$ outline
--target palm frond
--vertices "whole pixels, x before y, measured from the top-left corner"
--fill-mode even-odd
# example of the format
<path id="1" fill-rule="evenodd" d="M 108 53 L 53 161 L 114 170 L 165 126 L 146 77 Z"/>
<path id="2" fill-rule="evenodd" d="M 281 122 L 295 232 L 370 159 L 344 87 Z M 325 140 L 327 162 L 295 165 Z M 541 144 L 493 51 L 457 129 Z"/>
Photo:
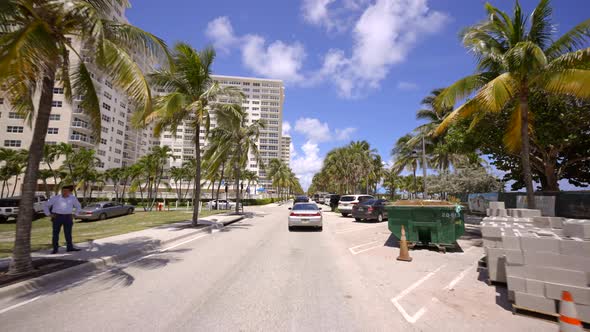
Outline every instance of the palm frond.
<path id="1" fill-rule="evenodd" d="M 139 52 L 151 58 L 159 60 L 166 65 L 172 64 L 172 57 L 165 42 L 161 39 L 152 34 L 130 24 L 111 21 L 103 21 L 104 27 L 105 37 L 130 52 Z"/>
<path id="2" fill-rule="evenodd" d="M 438 136 L 445 132 L 448 127 L 457 120 L 467 118 L 477 111 L 482 109 L 478 99 L 471 99 L 459 107 L 448 115 L 443 121 L 436 129 L 434 133 L 435 136 Z"/>
<path id="3" fill-rule="evenodd" d="M 590 47 L 573 52 L 569 52 L 562 55 L 554 59 L 550 62 L 548 66 L 547 71 L 559 71 L 567 69 L 590 69 Z"/>
<path id="4" fill-rule="evenodd" d="M 477 74 L 465 77 L 457 81 L 442 91 L 435 100 L 435 105 L 438 107 L 453 107 L 457 101 L 462 100 L 476 91 L 495 78 L 497 74 L 489 72 L 485 72 L 483 73 Z"/>
<path id="5" fill-rule="evenodd" d="M 570 30 L 562 36 L 555 41 L 552 45 L 547 48 L 546 53 L 548 58 L 551 59 L 558 57 L 563 54 L 569 52 L 573 52 L 580 48 L 584 48 L 587 47 L 587 44 L 590 39 L 590 19 L 589 19 L 582 22 Z"/>
<path id="6" fill-rule="evenodd" d="M 97 141 L 100 141 L 101 129 L 101 116 L 99 100 L 97 94 L 92 78 L 92 76 L 86 65 L 83 61 L 79 61 L 78 65 L 72 73 L 71 81 L 72 91 L 75 95 L 85 96 L 79 104 L 83 111 L 90 116 L 93 134 Z"/>
<path id="7" fill-rule="evenodd" d="M 102 55 L 97 61 L 100 66 L 113 81 L 113 83 L 123 89 L 128 97 L 138 104 L 145 111 L 149 112 L 152 107 L 152 103 L 151 90 L 146 78 L 138 64 L 134 60 L 125 50 L 106 38 L 103 42 L 103 50 Z"/>
<path id="8" fill-rule="evenodd" d="M 579 98 L 586 99 L 590 98 L 590 70 L 570 69 L 572 70 L 566 70 L 554 73 L 543 83 L 544 88 L 551 93 L 564 94 L 570 95 Z"/>
<path id="9" fill-rule="evenodd" d="M 547 47 L 551 41 L 552 35 L 555 31 L 555 29 L 551 23 L 550 18 L 552 14 L 552 8 L 550 5 L 550 0 L 541 0 L 533 12 L 531 16 L 531 26 L 529 31 L 527 40 L 528 40 L 538 45 L 543 49 Z"/>
<path id="10" fill-rule="evenodd" d="M 515 81 L 510 73 L 504 73 L 486 84 L 477 94 L 474 99 L 478 101 L 479 106 L 485 111 L 493 112 L 497 112 L 501 111 L 508 101 L 515 97 L 517 89 Z"/>

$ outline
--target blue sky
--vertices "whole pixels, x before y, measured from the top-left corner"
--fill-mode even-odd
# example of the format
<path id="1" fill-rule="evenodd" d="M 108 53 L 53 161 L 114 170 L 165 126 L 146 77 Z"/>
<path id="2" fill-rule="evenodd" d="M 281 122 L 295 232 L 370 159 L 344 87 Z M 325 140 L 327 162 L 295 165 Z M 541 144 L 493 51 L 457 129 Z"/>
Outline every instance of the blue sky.
<path id="1" fill-rule="evenodd" d="M 208 2 L 189 0 L 134 0 L 127 16 L 131 22 L 159 36 L 171 44 L 178 41 L 185 41 L 198 48 L 213 44 L 219 53 L 213 70 L 216 74 L 275 78 L 284 79 L 286 86 L 284 121 L 294 144 L 294 154 L 291 166 L 306 186 L 315 172 L 319 170 L 323 156 L 331 149 L 354 140 L 364 139 L 377 149 L 385 160 L 389 160 L 391 147 L 398 138 L 416 127 L 415 112 L 419 107 L 420 100 L 434 88 L 443 87 L 474 70 L 473 58 L 462 48 L 458 36 L 460 30 L 485 18 L 484 1 L 478 0 L 300 0 L 278 1 L 262 0 L 238 1 L 220 0 Z M 590 1 L 584 0 L 553 0 L 554 14 L 553 18 L 559 35 L 589 17 Z M 508 11 L 513 5 L 513 0 L 494 0 L 493 4 Z M 520 2 L 528 13 L 537 5 L 538 0 L 525 0 Z"/>

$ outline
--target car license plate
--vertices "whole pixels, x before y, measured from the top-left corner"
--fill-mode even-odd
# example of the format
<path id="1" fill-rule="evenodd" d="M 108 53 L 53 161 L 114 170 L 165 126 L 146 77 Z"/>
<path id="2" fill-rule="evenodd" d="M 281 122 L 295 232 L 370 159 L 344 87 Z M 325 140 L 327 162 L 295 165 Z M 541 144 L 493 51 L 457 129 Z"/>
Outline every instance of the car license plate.
<path id="1" fill-rule="evenodd" d="M 344 206 L 348 206 L 350 204 L 346 203 L 341 204 Z"/>
<path id="2" fill-rule="evenodd" d="M 302 222 L 305 223 L 309 222 L 309 219 L 301 219 Z"/>

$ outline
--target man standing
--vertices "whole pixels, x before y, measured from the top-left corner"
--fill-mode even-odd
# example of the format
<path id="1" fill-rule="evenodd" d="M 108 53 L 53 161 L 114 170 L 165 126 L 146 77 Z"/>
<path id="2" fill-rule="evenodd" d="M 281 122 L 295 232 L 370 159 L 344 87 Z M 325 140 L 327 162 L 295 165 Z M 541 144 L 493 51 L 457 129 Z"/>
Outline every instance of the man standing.
<path id="1" fill-rule="evenodd" d="M 45 215 L 50 216 L 53 224 L 53 235 L 52 239 L 53 249 L 52 255 L 58 253 L 59 243 L 59 237 L 62 225 L 64 229 L 64 233 L 67 245 L 67 252 L 80 251 L 80 249 L 74 247 L 72 240 L 73 216 L 73 209 L 75 208 L 78 213 L 81 209 L 81 205 L 76 197 L 72 194 L 73 186 L 63 186 L 61 195 L 55 195 L 48 200 L 44 206 L 44 211 Z"/>

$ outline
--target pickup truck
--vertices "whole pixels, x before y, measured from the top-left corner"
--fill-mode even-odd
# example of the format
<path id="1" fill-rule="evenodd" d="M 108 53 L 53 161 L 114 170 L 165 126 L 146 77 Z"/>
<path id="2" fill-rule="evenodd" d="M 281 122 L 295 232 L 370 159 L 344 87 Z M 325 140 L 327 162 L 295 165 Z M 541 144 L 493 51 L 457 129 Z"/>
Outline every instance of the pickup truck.
<path id="1" fill-rule="evenodd" d="M 4 222 L 13 217 L 15 218 L 18 214 L 20 201 L 19 195 L 14 197 L 0 199 L 0 222 Z M 36 195 L 34 199 L 33 209 L 36 216 L 43 214 L 43 205 L 47 199 L 44 195 Z"/>

